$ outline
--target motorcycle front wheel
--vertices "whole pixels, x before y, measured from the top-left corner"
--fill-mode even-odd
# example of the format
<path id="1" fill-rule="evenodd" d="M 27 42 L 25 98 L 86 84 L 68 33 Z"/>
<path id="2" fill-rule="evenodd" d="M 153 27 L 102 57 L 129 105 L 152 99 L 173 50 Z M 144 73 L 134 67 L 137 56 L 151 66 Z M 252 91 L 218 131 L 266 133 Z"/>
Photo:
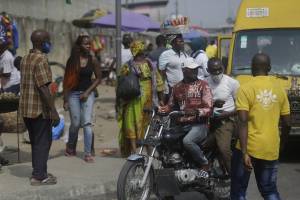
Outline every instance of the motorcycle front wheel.
<path id="1" fill-rule="evenodd" d="M 148 200 L 151 194 L 153 188 L 153 184 L 154 174 L 152 167 L 151 168 L 145 183 L 143 187 L 140 187 L 140 184 L 144 175 L 146 167 L 143 162 L 133 161 L 126 161 L 119 175 L 117 186 L 117 192 L 118 200 Z"/>

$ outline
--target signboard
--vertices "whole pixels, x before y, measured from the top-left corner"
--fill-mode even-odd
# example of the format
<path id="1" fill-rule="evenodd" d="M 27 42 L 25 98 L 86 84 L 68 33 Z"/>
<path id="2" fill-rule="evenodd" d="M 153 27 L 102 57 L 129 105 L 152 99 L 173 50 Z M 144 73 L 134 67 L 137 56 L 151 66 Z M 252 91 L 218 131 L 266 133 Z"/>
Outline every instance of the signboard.
<path id="1" fill-rule="evenodd" d="M 249 18 L 255 18 L 268 17 L 269 15 L 269 8 L 247 8 L 246 11 L 246 17 Z"/>

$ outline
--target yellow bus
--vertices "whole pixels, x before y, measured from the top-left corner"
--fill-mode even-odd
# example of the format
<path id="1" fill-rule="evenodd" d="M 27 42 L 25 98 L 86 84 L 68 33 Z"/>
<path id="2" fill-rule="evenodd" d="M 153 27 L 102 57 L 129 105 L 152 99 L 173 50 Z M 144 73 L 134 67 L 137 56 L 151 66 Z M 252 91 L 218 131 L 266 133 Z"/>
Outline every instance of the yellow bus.
<path id="1" fill-rule="evenodd" d="M 228 74 L 237 78 L 241 84 L 250 80 L 251 70 L 251 60 L 254 54 L 258 52 L 263 52 L 269 55 L 271 60 L 272 69 L 270 73 L 272 77 L 281 83 L 288 93 L 290 101 L 291 107 L 292 124 L 293 128 L 290 135 L 300 135 L 300 48 L 300 0 L 243 0 L 238 11 L 233 31 L 228 54 L 228 64 L 226 70 Z M 219 44 L 222 47 L 222 37 Z M 219 54 L 219 56 L 226 57 L 226 55 Z"/>

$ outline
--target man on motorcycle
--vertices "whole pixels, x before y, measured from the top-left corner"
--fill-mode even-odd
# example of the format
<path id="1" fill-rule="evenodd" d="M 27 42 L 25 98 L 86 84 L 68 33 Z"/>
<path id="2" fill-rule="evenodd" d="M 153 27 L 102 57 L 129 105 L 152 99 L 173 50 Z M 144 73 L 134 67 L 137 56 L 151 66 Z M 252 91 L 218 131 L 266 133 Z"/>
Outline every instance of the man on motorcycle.
<path id="1" fill-rule="evenodd" d="M 208 62 L 208 73 L 210 74 L 206 79 L 212 91 L 213 96 L 214 106 L 213 116 L 210 122 L 210 133 L 207 140 L 207 144 L 209 147 L 213 147 L 217 146 L 228 173 L 230 173 L 231 167 L 231 155 L 232 157 L 231 146 L 232 135 L 235 127 L 234 120 L 234 116 L 236 113 L 235 108 L 235 104 L 236 94 L 239 87 L 238 81 L 224 74 L 223 75 L 224 69 L 221 60 L 217 58 L 211 58 Z"/>
<path id="2" fill-rule="evenodd" d="M 211 115 L 212 111 L 212 94 L 207 82 L 197 79 L 198 64 L 194 62 L 193 58 L 188 58 L 184 63 L 182 68 L 184 79 L 177 84 L 173 88 L 170 99 L 167 105 L 159 108 L 159 112 L 170 112 L 173 107 L 177 106 L 185 114 L 177 120 L 179 124 L 184 125 L 191 125 L 191 129 L 188 133 L 183 140 L 183 144 L 185 148 L 190 154 L 194 160 L 204 172 L 203 176 L 208 178 L 208 161 L 198 144 L 206 138 L 207 134 L 208 123 L 208 119 Z"/>

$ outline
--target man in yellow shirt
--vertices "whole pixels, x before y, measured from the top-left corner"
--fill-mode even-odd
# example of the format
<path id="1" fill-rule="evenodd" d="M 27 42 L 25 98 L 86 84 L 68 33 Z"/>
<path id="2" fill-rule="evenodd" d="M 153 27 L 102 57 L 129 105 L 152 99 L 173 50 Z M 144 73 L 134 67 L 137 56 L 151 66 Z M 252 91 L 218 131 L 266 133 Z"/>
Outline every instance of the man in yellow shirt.
<path id="1" fill-rule="evenodd" d="M 246 192 L 251 172 L 254 169 L 257 185 L 262 197 L 266 200 L 280 200 L 280 196 L 277 190 L 277 175 L 280 140 L 278 127 L 280 118 L 282 119 L 282 136 L 286 137 L 290 130 L 290 124 L 289 119 L 290 109 L 288 99 L 286 93 L 276 80 L 268 76 L 268 73 L 271 69 L 270 59 L 268 55 L 260 53 L 255 55 L 252 60 L 252 64 L 251 68 L 253 77 L 251 81 L 241 86 L 238 92 L 236 103 L 239 121 L 239 141 L 233 153 L 232 161 L 231 200 L 246 200 Z"/>

